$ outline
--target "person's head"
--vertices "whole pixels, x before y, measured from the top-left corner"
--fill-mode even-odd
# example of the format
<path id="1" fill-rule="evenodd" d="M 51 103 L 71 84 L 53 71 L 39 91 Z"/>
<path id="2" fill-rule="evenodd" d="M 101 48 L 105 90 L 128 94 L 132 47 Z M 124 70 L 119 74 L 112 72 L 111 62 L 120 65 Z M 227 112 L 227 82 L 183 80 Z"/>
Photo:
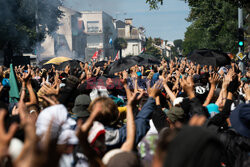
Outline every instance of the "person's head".
<path id="1" fill-rule="evenodd" d="M 169 124 L 171 129 L 178 128 L 180 128 L 185 121 L 186 121 L 186 117 L 184 111 L 181 107 L 172 107 L 167 113 L 167 120 Z"/>
<path id="2" fill-rule="evenodd" d="M 167 154 L 165 158 L 164 167 L 184 167 L 182 166 L 189 167 L 220 167 L 222 162 L 222 157 L 224 148 L 223 145 L 216 136 L 215 134 L 204 128 L 198 127 L 185 127 L 180 130 L 177 135 L 171 142 L 168 147 Z"/>
<path id="3" fill-rule="evenodd" d="M 141 160 L 138 155 L 131 151 L 124 151 L 121 149 L 114 149 L 105 154 L 105 155 L 102 160 L 104 164 L 108 167 L 115 167 L 119 166 L 120 167 L 139 167 L 143 166 Z"/>
<path id="4" fill-rule="evenodd" d="M 243 103 L 239 105 L 235 108 L 236 109 L 232 111 L 230 115 L 230 122 L 232 126 L 239 134 L 248 138 L 250 138 L 250 104 L 247 104 Z"/>
<path id="5" fill-rule="evenodd" d="M 117 106 L 111 98 L 105 97 L 99 97 L 92 101 L 88 109 L 89 112 L 92 112 L 94 108 L 94 106 L 98 103 L 100 103 L 102 106 L 102 110 L 100 114 L 99 116 L 98 114 L 97 120 L 102 123 L 102 124 L 106 126 L 115 124 L 118 119 L 119 115 L 119 112 Z"/>
<path id="6" fill-rule="evenodd" d="M 74 105 L 74 107 L 72 109 L 73 114 L 78 118 L 82 118 L 84 120 L 88 118 L 90 114 L 87 109 L 88 109 L 89 105 L 91 102 L 90 97 L 87 95 L 81 94 L 83 95 L 78 95 L 75 100 Z"/>
<path id="7" fill-rule="evenodd" d="M 157 142 L 157 145 L 155 151 L 153 162 L 153 167 L 162 167 L 162 165 L 164 162 L 165 156 L 166 158 L 168 148 L 170 143 L 174 138 L 176 135 L 177 131 L 174 129 L 164 128 L 160 131 L 159 136 L 159 138 Z"/>

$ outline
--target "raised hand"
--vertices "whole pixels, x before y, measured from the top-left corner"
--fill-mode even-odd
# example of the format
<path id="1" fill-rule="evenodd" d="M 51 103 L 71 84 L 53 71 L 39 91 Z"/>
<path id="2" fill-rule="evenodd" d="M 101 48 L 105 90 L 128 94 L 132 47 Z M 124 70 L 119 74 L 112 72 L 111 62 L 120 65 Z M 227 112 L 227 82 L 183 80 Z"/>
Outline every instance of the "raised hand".
<path id="1" fill-rule="evenodd" d="M 156 98 L 160 92 L 161 88 L 162 90 L 163 85 L 162 80 L 158 80 L 154 85 L 152 88 L 148 87 L 148 93 L 149 97 L 151 97 Z"/>
<path id="2" fill-rule="evenodd" d="M 12 124 L 7 132 L 5 130 L 4 123 L 4 119 L 6 112 L 4 111 L 0 111 L 0 162 L 2 159 L 3 158 L 8 155 L 8 149 L 10 142 L 16 131 L 18 126 L 18 124 L 14 123 Z"/>
<path id="3" fill-rule="evenodd" d="M 245 100 L 248 101 L 250 100 L 250 85 L 249 84 L 245 84 L 243 88 L 243 90 L 245 94 Z"/>
<path id="4" fill-rule="evenodd" d="M 123 74 L 123 79 L 127 79 L 128 78 L 128 74 L 125 70 L 121 73 Z"/>
<path id="5" fill-rule="evenodd" d="M 195 97 L 194 92 L 194 83 L 191 77 L 189 76 L 187 79 L 183 78 L 182 77 L 180 84 L 181 82 L 181 86 L 186 93 L 187 93 L 190 99 L 194 98 Z"/>
<path id="6" fill-rule="evenodd" d="M 47 84 L 44 84 L 41 89 L 42 92 L 46 95 L 58 95 L 59 93 L 59 88 L 58 84 L 56 88 L 55 88 Z"/>
<path id="7" fill-rule="evenodd" d="M 56 141 L 57 143 L 57 139 L 52 139 L 51 136 L 52 120 L 49 127 L 48 128 L 46 134 L 44 135 L 42 140 L 41 140 L 36 136 L 35 129 L 36 131 L 34 122 L 28 119 L 25 123 L 24 129 L 25 131 L 25 138 L 24 145 L 22 151 L 18 157 L 14 162 L 14 165 L 18 167 L 30 167 L 37 166 L 35 167 L 52 166 L 58 166 L 58 164 L 61 153 L 58 152 L 56 148 L 57 146 Z M 36 144 L 40 141 L 40 145 Z"/>
<path id="8" fill-rule="evenodd" d="M 210 75 L 209 80 L 210 84 L 214 86 L 217 86 L 215 85 L 219 82 L 220 78 L 218 74 L 216 73 L 212 74 L 214 75 Z"/>
<path id="9" fill-rule="evenodd" d="M 145 92 L 135 92 L 137 93 L 133 93 L 132 97 L 128 100 L 127 105 L 134 106 L 139 102 L 142 97 L 144 93 Z"/>

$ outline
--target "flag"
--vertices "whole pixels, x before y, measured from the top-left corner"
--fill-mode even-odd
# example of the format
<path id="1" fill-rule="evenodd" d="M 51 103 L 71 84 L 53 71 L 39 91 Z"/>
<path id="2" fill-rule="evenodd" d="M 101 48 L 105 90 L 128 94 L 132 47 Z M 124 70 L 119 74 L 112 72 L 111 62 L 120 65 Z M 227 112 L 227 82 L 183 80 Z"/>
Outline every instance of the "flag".
<path id="1" fill-rule="evenodd" d="M 92 57 L 92 59 L 98 59 L 98 55 L 99 56 L 102 54 L 103 50 L 102 49 L 98 49 L 100 50 L 96 51 Z"/>
<path id="2" fill-rule="evenodd" d="M 15 72 L 14 71 L 13 66 L 14 65 L 10 64 L 10 72 L 9 81 L 10 87 L 9 94 L 10 102 L 18 102 L 19 97 L 20 99 L 18 87 L 16 80 Z"/>
<path id="3" fill-rule="evenodd" d="M 113 42 L 112 38 L 110 38 L 109 43 L 111 46 Z"/>
<path id="4" fill-rule="evenodd" d="M 143 48 L 140 53 L 141 54 L 145 52 L 146 50 L 146 48 Z"/>
<path id="5" fill-rule="evenodd" d="M 114 61 L 118 60 L 119 52 L 120 51 L 118 51 L 114 60 Z"/>
<path id="6" fill-rule="evenodd" d="M 96 51 L 92 57 L 92 59 L 97 59 L 98 57 L 98 51 Z"/>

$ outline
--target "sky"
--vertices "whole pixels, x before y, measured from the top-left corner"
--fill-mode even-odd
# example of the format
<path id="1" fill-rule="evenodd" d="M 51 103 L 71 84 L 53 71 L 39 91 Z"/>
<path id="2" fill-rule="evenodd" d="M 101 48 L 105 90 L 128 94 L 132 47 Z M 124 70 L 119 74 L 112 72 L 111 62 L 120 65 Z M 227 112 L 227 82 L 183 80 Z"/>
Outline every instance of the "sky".
<path id="1" fill-rule="evenodd" d="M 78 11 L 91 10 L 100 10 L 104 11 L 109 14 L 114 18 L 122 20 L 126 18 L 133 18 L 133 25 L 137 27 L 141 26 L 145 28 L 147 37 L 151 36 L 152 37 L 159 37 L 165 40 L 172 41 L 176 39 L 184 39 L 184 34 L 187 28 L 190 24 L 184 19 L 188 17 L 189 12 L 189 8 L 187 3 L 182 0 L 164 0 L 164 4 L 157 10 L 150 10 L 149 5 L 145 3 L 147 0 L 64 0 L 64 6 L 71 8 Z"/>

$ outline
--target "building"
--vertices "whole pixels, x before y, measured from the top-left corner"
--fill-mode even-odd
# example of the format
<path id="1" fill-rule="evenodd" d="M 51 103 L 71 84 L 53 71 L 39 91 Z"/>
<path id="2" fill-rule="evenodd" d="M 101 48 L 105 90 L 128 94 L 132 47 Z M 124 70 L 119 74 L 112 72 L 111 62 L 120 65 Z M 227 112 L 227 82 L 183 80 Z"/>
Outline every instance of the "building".
<path id="1" fill-rule="evenodd" d="M 109 56 L 114 57 L 115 53 L 113 45 L 113 41 L 117 38 L 117 31 L 114 24 L 112 16 L 102 11 L 84 11 L 82 12 L 81 13 L 81 20 L 85 26 L 85 28 L 84 32 L 87 36 L 87 40 L 86 38 L 87 44 L 85 50 L 85 61 L 89 61 L 97 50 L 98 52 L 99 50 L 98 59 L 102 60 L 103 59 L 108 59 Z"/>
<path id="2" fill-rule="evenodd" d="M 140 27 L 141 28 L 137 28 L 132 25 L 132 19 L 130 18 L 124 20 L 124 22 L 120 20 L 116 21 L 116 27 L 118 31 L 118 37 L 126 39 L 127 43 L 128 44 L 126 49 L 123 49 L 123 56 L 132 55 L 139 55 L 141 52 L 146 41 L 146 38 L 144 34 L 144 28 Z"/>
<path id="3" fill-rule="evenodd" d="M 64 12 L 64 16 L 60 20 L 60 24 L 58 30 L 51 36 L 47 36 L 45 40 L 41 45 L 38 56 L 39 62 L 45 59 L 47 59 L 60 56 L 69 57 L 83 61 L 89 61 L 97 50 L 98 52 L 98 59 L 107 59 L 109 56 L 114 57 L 115 53 L 114 48 L 112 42 L 117 36 L 117 31 L 113 22 L 113 17 L 102 11 L 87 11 L 79 12 L 63 7 L 59 8 Z"/>
<path id="4" fill-rule="evenodd" d="M 126 39 L 128 46 L 127 44 L 127 48 L 122 50 L 122 54 L 123 56 L 134 55 L 139 55 L 141 52 L 146 41 L 146 38 L 144 33 L 145 31 L 146 30 L 142 27 L 137 28 L 132 25 L 132 19 L 130 18 L 124 20 L 124 22 L 120 20 L 116 21 L 116 28 L 118 32 L 118 37 Z"/>
<path id="5" fill-rule="evenodd" d="M 59 26 L 57 31 L 55 32 L 50 36 L 48 35 L 39 47 L 38 52 L 38 57 L 37 57 L 39 62 L 45 59 L 49 59 L 49 58 L 61 56 L 74 58 L 75 59 L 84 60 L 86 44 L 87 44 L 86 39 L 86 35 L 84 32 L 85 26 L 78 21 L 81 17 L 81 13 L 64 7 L 60 7 L 60 10 L 63 11 L 63 15 L 65 15 L 58 21 L 60 21 Z"/>

